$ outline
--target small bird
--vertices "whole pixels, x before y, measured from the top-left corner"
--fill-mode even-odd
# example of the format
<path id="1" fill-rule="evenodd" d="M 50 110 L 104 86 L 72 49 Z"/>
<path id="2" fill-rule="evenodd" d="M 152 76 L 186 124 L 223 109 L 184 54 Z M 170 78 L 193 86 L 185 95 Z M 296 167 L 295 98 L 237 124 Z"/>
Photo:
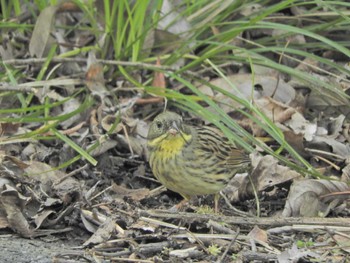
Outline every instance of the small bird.
<path id="1" fill-rule="evenodd" d="M 229 141 L 219 129 L 208 126 L 197 127 L 185 124 L 181 116 L 173 112 L 167 111 L 158 115 L 151 124 L 149 130 L 147 138 L 150 155 L 149 162 L 154 175 L 165 187 L 181 195 L 185 198 L 178 206 L 184 202 L 187 202 L 192 196 L 208 194 L 215 194 L 215 211 L 218 211 L 219 192 L 227 185 L 229 181 L 236 173 L 245 171 L 249 166 L 250 162 L 249 155 L 243 150 L 236 147 L 233 143 Z"/>

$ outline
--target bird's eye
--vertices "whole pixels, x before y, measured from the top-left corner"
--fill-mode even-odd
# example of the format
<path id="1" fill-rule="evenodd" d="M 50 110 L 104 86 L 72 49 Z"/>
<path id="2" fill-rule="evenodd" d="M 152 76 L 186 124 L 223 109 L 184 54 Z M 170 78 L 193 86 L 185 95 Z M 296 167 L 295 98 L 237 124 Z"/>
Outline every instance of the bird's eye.
<path id="1" fill-rule="evenodd" d="M 156 124 L 157 128 L 160 129 L 163 127 L 162 121 L 161 123 L 159 120 Z"/>

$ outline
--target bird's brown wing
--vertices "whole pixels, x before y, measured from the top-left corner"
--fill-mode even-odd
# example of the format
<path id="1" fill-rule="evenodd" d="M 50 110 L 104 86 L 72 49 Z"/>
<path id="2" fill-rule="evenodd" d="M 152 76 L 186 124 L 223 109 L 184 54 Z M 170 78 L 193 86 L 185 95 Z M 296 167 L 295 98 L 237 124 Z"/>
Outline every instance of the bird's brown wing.
<path id="1" fill-rule="evenodd" d="M 197 149 L 206 153 L 207 157 L 221 163 L 228 169 L 238 169 L 236 170 L 244 169 L 250 163 L 250 159 L 248 154 L 242 149 L 237 148 L 234 144 L 230 142 L 222 132 L 218 129 L 214 127 L 206 126 L 202 126 L 204 127 L 196 128 L 198 142 L 196 145 L 202 149 Z"/>

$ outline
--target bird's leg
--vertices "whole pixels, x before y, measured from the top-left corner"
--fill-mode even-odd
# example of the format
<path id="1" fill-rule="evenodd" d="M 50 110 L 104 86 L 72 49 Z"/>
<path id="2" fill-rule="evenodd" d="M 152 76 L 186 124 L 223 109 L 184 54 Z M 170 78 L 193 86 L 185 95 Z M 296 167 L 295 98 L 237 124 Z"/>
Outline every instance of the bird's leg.
<path id="1" fill-rule="evenodd" d="M 217 213 L 219 212 L 219 204 L 220 194 L 218 193 L 217 192 L 214 196 L 214 212 Z"/>
<path id="2" fill-rule="evenodd" d="M 189 203 L 189 199 L 185 198 L 177 204 L 176 207 L 178 210 L 179 211 L 180 211 Z"/>
<path id="3" fill-rule="evenodd" d="M 190 199 L 185 198 L 177 204 L 170 208 L 170 211 L 175 212 L 182 211 L 184 207 L 188 204 L 189 200 Z"/>

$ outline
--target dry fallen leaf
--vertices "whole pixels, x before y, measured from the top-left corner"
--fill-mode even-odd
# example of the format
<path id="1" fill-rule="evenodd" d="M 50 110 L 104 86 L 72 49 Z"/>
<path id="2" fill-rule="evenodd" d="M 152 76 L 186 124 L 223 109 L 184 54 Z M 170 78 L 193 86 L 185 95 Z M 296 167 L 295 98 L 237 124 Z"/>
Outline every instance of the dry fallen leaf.
<path id="1" fill-rule="evenodd" d="M 182 36 L 183 40 L 187 42 L 190 47 L 194 44 L 192 39 L 189 37 L 193 34 L 192 31 L 191 26 L 186 17 L 180 12 L 176 11 L 179 6 L 176 6 L 176 1 L 163 0 L 162 5 L 160 12 L 161 16 L 163 16 L 159 20 L 157 25 L 159 29 L 164 30 L 177 36 Z"/>
<path id="2" fill-rule="evenodd" d="M 139 201 L 149 196 L 150 190 L 145 188 L 139 189 L 129 189 L 116 184 L 112 184 L 112 186 L 111 190 L 118 196 L 124 197 L 128 197 L 135 201 Z"/>
<path id="3" fill-rule="evenodd" d="M 101 101 L 103 101 L 106 96 L 109 95 L 109 91 L 107 89 L 105 85 L 105 81 L 103 71 L 103 66 L 99 63 L 95 62 L 97 63 L 92 63 L 89 67 L 86 74 L 86 85 L 93 95 L 96 95 L 100 97 Z"/>
<path id="4" fill-rule="evenodd" d="M 34 230 L 29 224 L 23 212 L 23 209 L 26 203 L 29 199 L 20 194 L 17 189 L 11 186 L 6 184 L 1 191 L 0 196 L 0 206 L 2 211 L 5 211 L 6 215 L 6 219 L 10 228 L 15 232 L 21 235 L 21 236 L 29 238 L 33 236 Z"/>
<path id="5" fill-rule="evenodd" d="M 101 240 L 105 242 L 104 238 L 114 232 L 118 233 L 118 235 L 124 236 L 125 232 L 115 221 L 116 220 L 112 217 L 108 217 L 96 211 L 92 212 L 88 210 L 82 209 L 81 210 L 81 218 L 83 222 L 86 229 L 93 233 L 97 233 L 92 238 L 85 242 L 85 244 L 89 244 L 90 242 L 94 243 L 95 241 L 98 242 Z M 98 228 L 96 228 L 96 224 L 97 225 L 101 226 Z"/>
<path id="6" fill-rule="evenodd" d="M 158 225 L 150 223 L 151 222 L 146 222 L 142 220 L 139 220 L 134 223 L 130 225 L 129 229 L 135 229 L 150 233 L 154 233 L 158 227 Z"/>
<path id="7" fill-rule="evenodd" d="M 255 240 L 261 241 L 267 243 L 268 239 L 267 233 L 266 231 L 259 228 L 258 226 L 254 226 L 254 227 L 248 234 L 249 237 L 254 239 Z"/>
<path id="8" fill-rule="evenodd" d="M 260 192 L 266 189 L 294 179 L 302 176 L 301 175 L 288 167 L 283 166 L 278 164 L 278 160 L 273 157 L 269 155 L 261 157 L 262 156 L 253 156 L 251 157 L 252 161 L 252 165 L 254 168 L 250 175 L 251 180 L 252 180 L 257 191 Z M 244 176 L 235 176 L 231 181 L 228 187 L 223 190 L 225 194 L 229 197 L 231 201 L 235 202 L 239 202 L 241 200 L 245 200 L 253 197 L 254 193 L 248 175 Z"/>
<path id="9" fill-rule="evenodd" d="M 287 83 L 282 80 L 272 76 L 255 75 L 254 77 L 250 74 L 239 74 L 226 77 L 235 86 L 233 87 L 225 78 L 217 78 L 211 81 L 210 84 L 217 86 L 226 91 L 241 98 L 247 99 L 249 101 L 255 100 L 265 97 L 270 97 L 276 101 L 287 105 L 294 100 L 296 94 L 294 89 Z M 225 112 L 229 112 L 233 109 L 241 106 L 239 103 L 229 98 L 225 95 L 221 93 L 214 93 L 213 99 L 218 102 L 220 106 Z M 197 88 L 206 94 L 207 94 L 206 89 L 207 91 L 206 85 L 202 85 Z M 212 95 L 210 91 L 208 96 Z"/>
<path id="10" fill-rule="evenodd" d="M 302 114 L 298 112 L 296 112 L 292 115 L 290 120 L 285 122 L 285 125 L 294 131 L 295 134 L 303 134 L 306 141 L 311 141 L 317 131 L 317 124 L 306 120 Z"/>
<path id="11" fill-rule="evenodd" d="M 127 116 L 122 116 L 122 123 L 117 127 L 122 127 L 121 132 L 117 135 L 116 140 L 118 142 L 118 146 L 127 149 L 129 149 L 132 154 L 139 156 L 146 156 L 147 154 L 146 138 L 147 136 L 148 127 L 147 123 L 142 120 L 135 119 Z"/>
<path id="12" fill-rule="evenodd" d="M 347 158 L 345 161 L 346 166 L 342 169 L 341 181 L 344 182 L 350 182 L 350 158 Z"/>
<path id="13" fill-rule="evenodd" d="M 318 254 L 307 249 L 298 249 L 297 245 L 294 243 L 292 247 L 292 248 L 287 249 L 277 256 L 278 260 L 279 263 L 284 263 L 299 262 L 299 260 L 303 258 L 308 256 L 316 258 L 320 258 L 322 256 Z"/>
<path id="14" fill-rule="evenodd" d="M 83 245 L 84 247 L 88 246 L 102 243 L 108 240 L 115 231 L 115 226 L 114 219 L 111 217 L 107 217 L 105 221 L 100 226 L 89 239 L 85 241 Z"/>
<path id="15" fill-rule="evenodd" d="M 11 135 L 15 134 L 18 130 L 18 128 L 22 125 L 19 123 L 0 123 L 0 136 L 3 137 L 5 135 Z"/>
<path id="16" fill-rule="evenodd" d="M 54 40 L 51 34 L 53 30 L 54 21 L 56 12 L 60 5 L 50 5 L 42 10 L 35 24 L 34 30 L 29 44 L 29 51 L 32 57 L 35 56 L 41 58 L 46 55 L 54 42 Z"/>
<path id="17" fill-rule="evenodd" d="M 306 216 L 310 217 L 319 216 L 325 216 L 330 212 L 329 210 L 334 206 L 338 204 L 334 202 L 326 202 L 322 198 L 322 196 L 334 192 L 349 191 L 350 187 L 345 183 L 337 181 L 324 180 L 318 179 L 304 179 L 300 180 L 294 181 L 291 187 L 282 215 L 286 217 L 291 217 Z M 340 201 L 335 195 L 333 200 Z"/>
<path id="18" fill-rule="evenodd" d="M 155 71 L 154 74 L 154 78 L 152 82 L 152 86 L 155 87 L 164 88 L 164 89 L 166 88 L 166 84 L 165 77 L 163 72 Z M 156 64 L 157 66 L 161 66 L 160 58 L 158 56 Z"/>
<path id="19" fill-rule="evenodd" d="M 294 113 L 295 115 L 296 109 L 292 108 L 285 104 L 277 101 L 276 100 L 269 97 L 262 97 L 264 98 L 256 99 L 255 102 L 256 106 L 271 120 L 275 123 L 280 123 L 282 124 L 291 118 L 291 117 Z"/>
<path id="20" fill-rule="evenodd" d="M 333 238 L 337 243 L 337 244 L 339 247 L 340 248 L 347 253 L 350 253 L 350 239 L 348 235 L 342 235 L 336 234 L 332 236 Z"/>

